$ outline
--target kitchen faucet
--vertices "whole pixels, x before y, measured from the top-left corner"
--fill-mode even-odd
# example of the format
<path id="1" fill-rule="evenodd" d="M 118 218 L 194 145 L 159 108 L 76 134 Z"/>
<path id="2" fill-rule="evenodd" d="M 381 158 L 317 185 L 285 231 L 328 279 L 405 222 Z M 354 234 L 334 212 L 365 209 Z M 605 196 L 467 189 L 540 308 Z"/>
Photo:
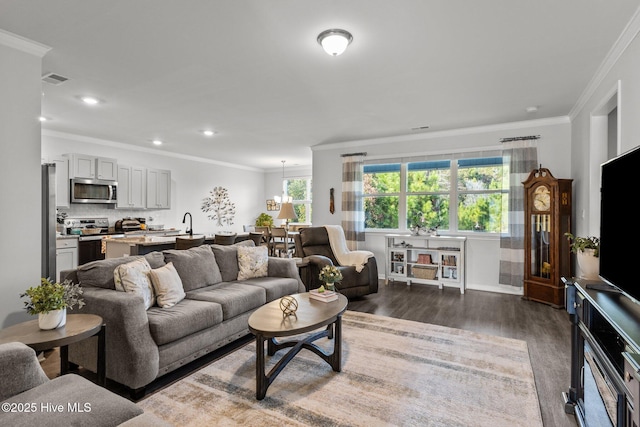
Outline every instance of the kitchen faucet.
<path id="1" fill-rule="evenodd" d="M 190 218 L 189 224 L 189 228 L 185 231 L 191 236 L 193 235 L 192 226 L 192 216 L 190 212 L 186 212 L 183 217 L 182 223 L 185 224 L 187 215 L 189 215 L 189 220 Z"/>

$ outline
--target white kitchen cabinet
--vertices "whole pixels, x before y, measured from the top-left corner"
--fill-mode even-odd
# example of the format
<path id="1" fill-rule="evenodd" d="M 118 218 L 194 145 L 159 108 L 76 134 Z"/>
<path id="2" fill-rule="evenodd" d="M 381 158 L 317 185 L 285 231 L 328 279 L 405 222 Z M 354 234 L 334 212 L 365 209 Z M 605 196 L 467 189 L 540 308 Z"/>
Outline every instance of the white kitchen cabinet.
<path id="1" fill-rule="evenodd" d="M 56 241 L 56 281 L 60 281 L 60 272 L 66 270 L 73 269 L 78 266 L 78 238 L 58 238 Z"/>
<path id="2" fill-rule="evenodd" d="M 93 156 L 81 154 L 69 154 L 71 155 L 66 155 L 69 160 L 69 178 L 77 178 L 98 179 L 116 181 L 118 173 L 117 159 Z"/>
<path id="3" fill-rule="evenodd" d="M 142 209 L 146 207 L 147 179 L 147 172 L 145 168 L 132 166 L 119 165 L 117 178 L 118 184 L 117 208 L 129 208 Z"/>
<path id="4" fill-rule="evenodd" d="M 406 281 L 407 285 L 414 283 L 431 284 L 437 285 L 441 289 L 445 286 L 458 287 L 463 295 L 466 286 L 465 275 L 465 255 L 466 237 L 448 236 L 422 236 L 390 234 L 385 236 L 386 240 L 385 285 L 390 280 Z"/>
<path id="5" fill-rule="evenodd" d="M 151 169 L 147 169 L 146 202 L 146 207 L 149 209 L 170 209 L 171 191 L 171 171 L 167 170 Z"/>
<path id="6" fill-rule="evenodd" d="M 68 158 L 55 158 L 50 162 L 56 165 L 55 179 L 56 181 L 56 208 L 70 208 L 70 188 L 69 173 Z"/>

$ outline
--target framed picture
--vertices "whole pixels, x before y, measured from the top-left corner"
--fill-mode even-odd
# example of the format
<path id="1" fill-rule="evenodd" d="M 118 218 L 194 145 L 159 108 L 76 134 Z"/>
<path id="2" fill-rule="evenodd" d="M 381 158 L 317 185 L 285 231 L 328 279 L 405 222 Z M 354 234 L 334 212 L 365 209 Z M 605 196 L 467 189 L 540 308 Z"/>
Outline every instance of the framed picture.
<path id="1" fill-rule="evenodd" d="M 266 201 L 267 211 L 279 211 L 280 209 L 280 204 L 276 203 L 274 199 L 267 199 Z"/>

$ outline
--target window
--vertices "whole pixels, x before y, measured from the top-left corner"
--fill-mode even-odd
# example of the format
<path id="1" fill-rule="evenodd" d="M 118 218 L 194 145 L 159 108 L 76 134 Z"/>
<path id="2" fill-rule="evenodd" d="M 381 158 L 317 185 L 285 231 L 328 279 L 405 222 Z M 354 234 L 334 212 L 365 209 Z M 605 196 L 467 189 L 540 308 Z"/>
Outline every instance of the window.
<path id="1" fill-rule="evenodd" d="M 487 157 L 431 160 L 401 163 L 368 164 L 364 166 L 363 184 L 364 184 L 365 227 L 369 229 L 390 229 L 409 230 L 416 226 L 450 231 L 499 233 L 507 228 L 506 217 L 508 185 L 508 173 L 501 156 Z"/>
<path id="2" fill-rule="evenodd" d="M 311 190 L 312 178 L 290 178 L 283 180 L 283 191 L 286 196 L 290 196 L 292 199 L 293 207 L 296 214 L 298 223 L 311 223 L 311 211 L 312 195 Z"/>
<path id="3" fill-rule="evenodd" d="M 365 223 L 365 228 L 397 229 L 399 222 L 399 202 L 401 190 L 401 164 L 380 164 L 378 165 L 365 165 L 363 176 Z"/>

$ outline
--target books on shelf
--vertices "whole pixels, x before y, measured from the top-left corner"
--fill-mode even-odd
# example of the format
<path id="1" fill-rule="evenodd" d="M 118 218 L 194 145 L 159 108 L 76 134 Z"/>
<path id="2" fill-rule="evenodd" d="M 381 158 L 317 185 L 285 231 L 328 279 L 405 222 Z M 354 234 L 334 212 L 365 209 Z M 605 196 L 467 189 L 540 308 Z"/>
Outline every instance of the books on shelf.
<path id="1" fill-rule="evenodd" d="M 309 298 L 312 299 L 320 301 L 327 302 L 333 301 L 338 299 L 338 294 L 334 291 L 330 291 L 326 290 L 323 292 L 319 292 L 315 289 L 309 291 Z"/>
<path id="2" fill-rule="evenodd" d="M 417 263 L 422 264 L 432 264 L 432 259 L 430 254 L 419 254 L 418 256 Z"/>

